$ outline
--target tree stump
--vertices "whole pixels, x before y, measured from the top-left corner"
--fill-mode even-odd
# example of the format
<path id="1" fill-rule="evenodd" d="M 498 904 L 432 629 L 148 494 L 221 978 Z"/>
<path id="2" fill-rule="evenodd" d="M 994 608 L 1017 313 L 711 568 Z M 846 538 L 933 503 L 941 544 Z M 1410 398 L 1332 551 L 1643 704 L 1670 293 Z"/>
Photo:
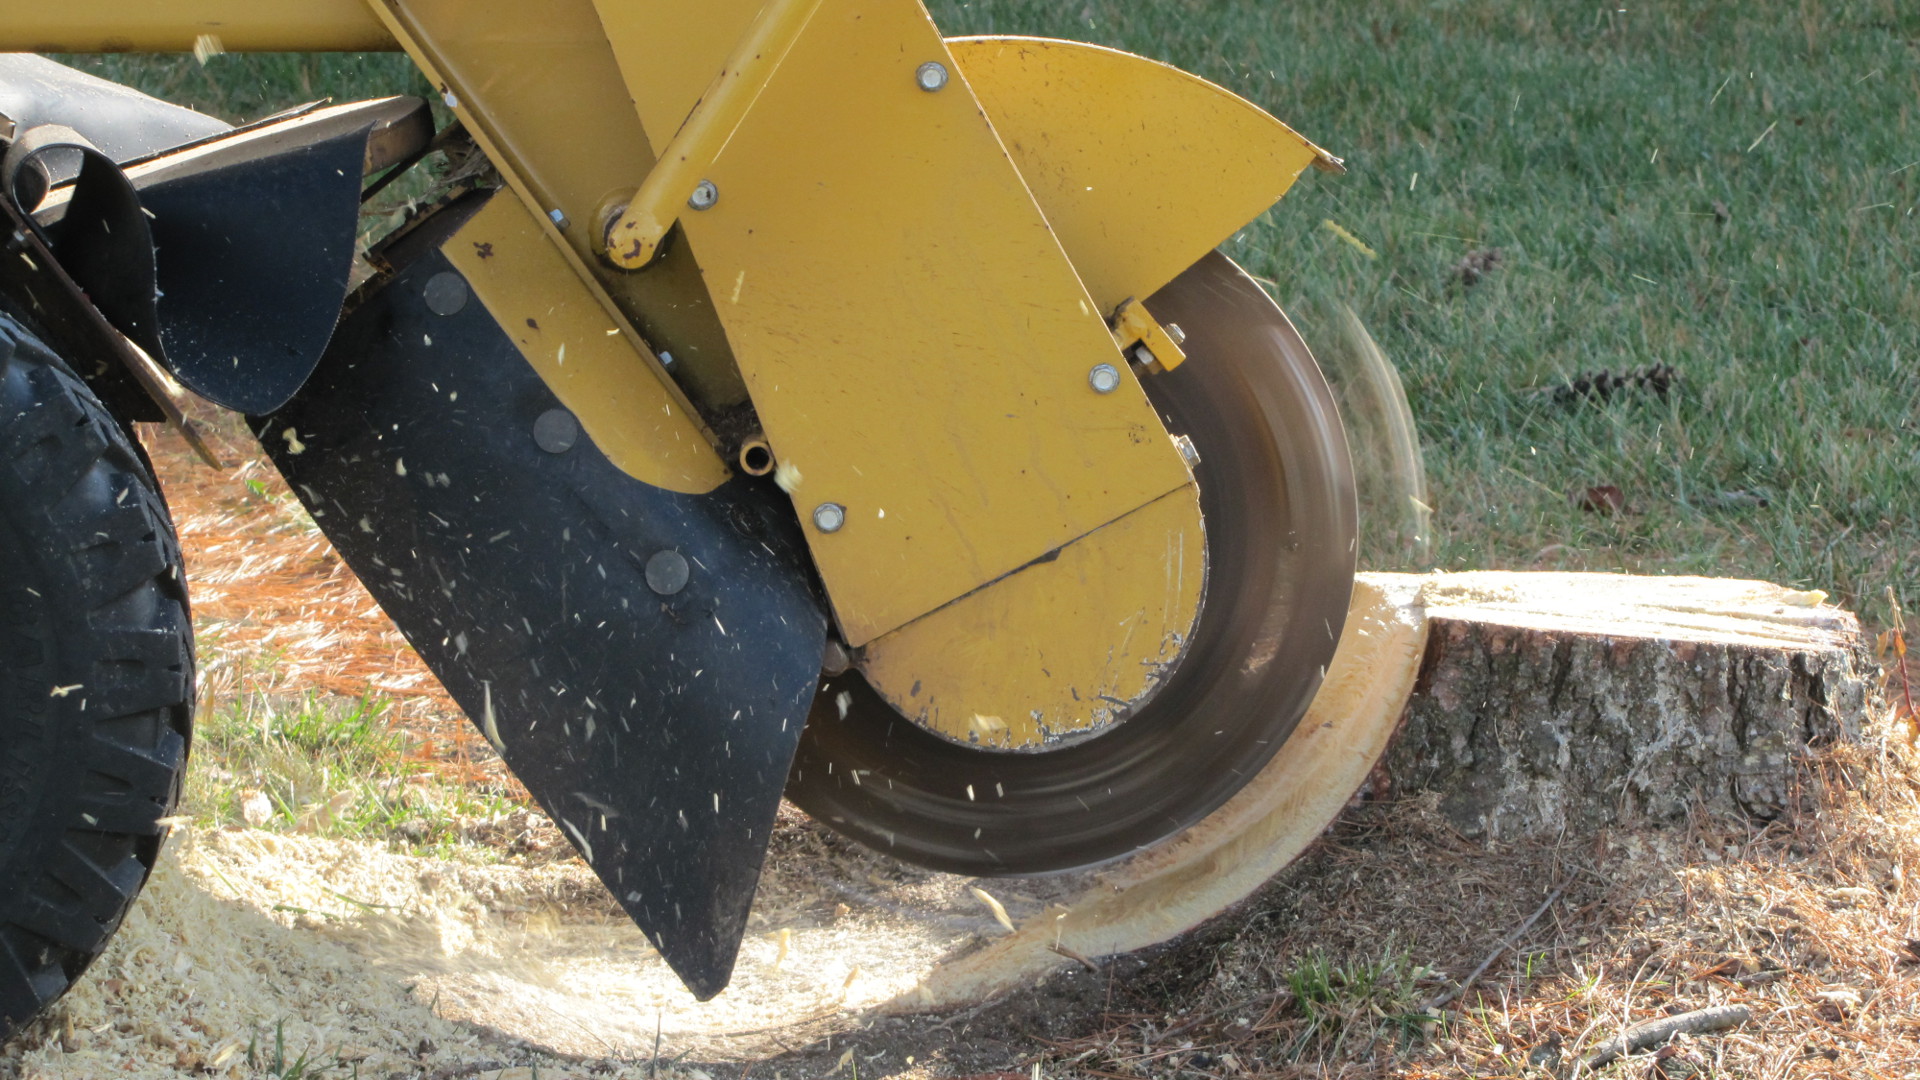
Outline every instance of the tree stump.
<path id="1" fill-rule="evenodd" d="M 1770 820 L 1788 807 L 1796 757 L 1810 745 L 1857 734 L 1873 683 L 1854 615 L 1823 603 L 1824 596 L 1750 581 L 1585 574 L 1476 573 L 1433 576 L 1422 591 L 1429 632 L 1420 676 L 1382 770 L 1399 791 L 1435 791 L 1446 819 L 1467 836 L 1500 839 L 1645 823 L 1670 825 L 1696 810 L 1727 817 Z"/>
<path id="2" fill-rule="evenodd" d="M 1077 958 L 1113 955 L 1165 941 L 1232 907 L 1288 865 L 1371 779 L 1375 795 L 1435 792 L 1446 817 L 1466 835 L 1494 839 L 1678 822 L 1694 811 L 1765 820 L 1789 807 L 1799 756 L 1810 746 L 1860 732 L 1873 684 L 1855 616 L 1826 604 L 1824 595 L 1745 580 L 1489 572 L 1427 575 L 1362 575 L 1339 651 L 1316 701 L 1294 734 L 1256 779 L 1207 820 L 1152 849 L 1091 873 L 1052 879 L 1039 894 L 1013 933 L 947 957 L 891 1006 L 902 1011 L 956 1006 L 996 995 Z"/>

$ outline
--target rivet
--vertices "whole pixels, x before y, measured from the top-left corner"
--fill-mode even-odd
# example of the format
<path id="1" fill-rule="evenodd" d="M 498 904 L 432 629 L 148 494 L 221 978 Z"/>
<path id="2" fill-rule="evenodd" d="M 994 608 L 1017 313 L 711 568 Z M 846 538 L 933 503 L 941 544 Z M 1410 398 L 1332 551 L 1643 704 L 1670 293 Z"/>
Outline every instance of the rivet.
<path id="1" fill-rule="evenodd" d="M 690 580 L 690 565 L 685 556 L 675 550 L 667 549 L 655 553 L 645 564 L 645 578 L 650 589 L 660 595 L 673 595 L 682 590 Z"/>
<path id="2" fill-rule="evenodd" d="M 1089 383 L 1096 392 L 1103 394 L 1112 393 L 1120 384 L 1120 373 L 1114 365 L 1106 363 L 1096 364 L 1090 371 L 1088 378 Z"/>
<path id="3" fill-rule="evenodd" d="M 930 61 L 918 66 L 915 76 L 917 85 L 924 91 L 933 92 L 941 90 L 949 82 L 949 74 L 945 66 L 938 62 Z"/>
<path id="4" fill-rule="evenodd" d="M 469 290 L 462 276 L 454 271 L 443 271 L 430 276 L 423 290 L 423 298 L 430 311 L 442 316 L 451 316 L 462 310 L 467 303 Z"/>
<path id="5" fill-rule="evenodd" d="M 829 502 L 818 505 L 814 510 L 812 515 L 815 526 L 821 533 L 832 533 L 839 531 L 846 522 L 846 508 L 840 504 Z"/>
<path id="6" fill-rule="evenodd" d="M 698 182 L 688 200 L 688 205 L 695 210 L 706 210 L 717 204 L 718 194 L 717 186 L 711 181 L 704 179 Z"/>
<path id="7" fill-rule="evenodd" d="M 555 408 L 543 412 L 536 420 L 533 426 L 533 437 L 536 444 L 541 450 L 551 454 L 565 453 L 577 442 L 580 432 L 578 420 L 571 412 L 563 408 Z"/>

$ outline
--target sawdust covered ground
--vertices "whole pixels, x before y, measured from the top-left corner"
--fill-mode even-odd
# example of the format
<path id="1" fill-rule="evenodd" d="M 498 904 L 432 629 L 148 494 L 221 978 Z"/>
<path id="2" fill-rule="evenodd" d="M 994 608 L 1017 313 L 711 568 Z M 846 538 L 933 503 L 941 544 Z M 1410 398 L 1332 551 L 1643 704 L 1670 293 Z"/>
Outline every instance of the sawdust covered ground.
<path id="1" fill-rule="evenodd" d="M 62 1007 L 0 1053 L 0 1073 L 34 1077 L 310 1076 L 429 1077 L 701 1076 L 1064 1076 L 1557 1076 L 1631 1023 L 1715 1004 L 1747 1005 L 1748 1022 L 1606 1067 L 1606 1076 L 1909 1077 L 1920 1073 L 1920 797 L 1911 724 L 1903 720 L 1808 765 L 1800 811 L 1774 824 L 1698 822 L 1688 830 L 1575 838 L 1556 844 L 1493 848 L 1455 836 L 1420 801 L 1356 806 L 1291 872 L 1212 926 L 1147 956 L 1072 965 L 1030 991 L 953 1016 L 889 1018 L 867 1012 L 939 955 L 1000 932 L 957 880 L 919 873 L 850 847 L 792 814 L 784 818 L 735 989 L 706 1005 L 692 1003 L 577 861 L 428 859 L 398 853 L 404 845 L 202 826 L 181 831 L 123 931 Z M 424 767 L 497 782 L 497 765 L 264 466 L 221 475 L 193 469 L 163 436 L 154 443 L 187 547 L 214 694 L 316 686 L 354 697 L 373 685 L 406 701 L 393 715 Z M 1016 886 L 997 886 L 1017 921 L 1038 911 Z"/>

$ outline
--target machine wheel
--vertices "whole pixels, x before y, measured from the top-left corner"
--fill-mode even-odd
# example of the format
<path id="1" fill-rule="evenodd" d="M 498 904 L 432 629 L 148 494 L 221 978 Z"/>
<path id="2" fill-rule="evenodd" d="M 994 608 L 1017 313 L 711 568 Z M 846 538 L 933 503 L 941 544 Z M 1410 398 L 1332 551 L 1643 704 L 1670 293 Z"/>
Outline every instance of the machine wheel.
<path id="1" fill-rule="evenodd" d="M 1136 852 L 1204 818 L 1254 777 L 1287 739 L 1325 676 L 1346 619 L 1356 560 L 1357 511 L 1351 457 L 1332 392 L 1293 326 L 1254 281 L 1223 255 L 1214 252 L 1146 301 L 1156 318 L 1184 328 L 1188 361 L 1170 372 L 1145 377 L 1143 384 L 1171 433 L 1191 437 L 1200 456 L 1195 470 L 1207 532 L 1208 582 L 1193 642 L 1167 681 L 1138 713 L 1096 736 L 1051 751 L 1013 752 L 952 743 L 909 722 L 885 702 L 855 669 L 825 681 L 807 724 L 787 789 L 788 798 L 821 822 L 883 852 L 939 870 L 976 875 L 1040 874 L 1088 867 Z"/>
<path id="2" fill-rule="evenodd" d="M 129 436 L 66 365 L 17 321 L 0 314 L 0 928 L 0 1039 L 4 1039 L 59 997 L 101 951 L 152 871 L 176 799 L 189 741 L 193 692 L 193 652 L 184 575 L 174 529 L 151 472 Z"/>

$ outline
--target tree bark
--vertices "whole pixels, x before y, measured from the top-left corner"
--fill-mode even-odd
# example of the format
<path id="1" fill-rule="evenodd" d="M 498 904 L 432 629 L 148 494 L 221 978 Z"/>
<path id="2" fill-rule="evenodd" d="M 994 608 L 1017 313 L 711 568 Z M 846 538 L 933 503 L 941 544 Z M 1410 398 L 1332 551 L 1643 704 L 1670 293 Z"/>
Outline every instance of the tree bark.
<path id="1" fill-rule="evenodd" d="M 1854 615 L 1823 604 L 1824 596 L 1756 582 L 1586 574 L 1475 574 L 1435 576 L 1424 591 L 1429 632 L 1419 680 L 1382 769 L 1399 794 L 1435 791 L 1446 819 L 1467 836 L 1497 840 L 1619 825 L 1675 823 L 1693 811 L 1764 821 L 1791 806 L 1795 759 L 1811 746 L 1858 732 L 1875 682 Z"/>

